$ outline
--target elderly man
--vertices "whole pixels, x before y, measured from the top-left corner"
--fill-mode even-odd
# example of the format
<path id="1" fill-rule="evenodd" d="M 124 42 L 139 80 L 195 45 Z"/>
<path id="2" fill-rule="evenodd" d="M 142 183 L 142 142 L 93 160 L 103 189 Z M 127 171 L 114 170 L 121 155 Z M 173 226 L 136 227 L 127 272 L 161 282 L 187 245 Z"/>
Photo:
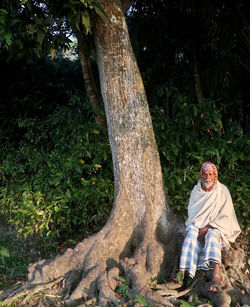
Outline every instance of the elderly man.
<path id="1" fill-rule="evenodd" d="M 193 278 L 197 271 L 212 270 L 212 278 L 210 282 L 208 290 L 217 292 L 221 281 L 221 248 L 229 244 L 229 242 L 234 242 L 241 231 L 236 217 L 230 193 L 226 186 L 222 184 L 218 181 L 218 172 L 216 166 L 210 162 L 205 162 L 202 167 L 200 173 L 200 179 L 191 192 L 190 200 L 188 206 L 188 219 L 186 222 L 187 229 L 187 234 L 183 244 L 179 267 L 179 271 L 184 279 L 185 272 L 188 272 L 189 276 Z M 173 280 L 177 283 L 179 281 Z"/>

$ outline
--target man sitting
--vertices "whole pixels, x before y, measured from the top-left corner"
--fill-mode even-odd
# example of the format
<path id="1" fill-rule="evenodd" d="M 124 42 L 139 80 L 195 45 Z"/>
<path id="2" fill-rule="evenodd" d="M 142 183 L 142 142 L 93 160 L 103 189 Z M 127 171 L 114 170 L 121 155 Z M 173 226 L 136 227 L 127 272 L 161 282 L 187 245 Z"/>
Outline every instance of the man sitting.
<path id="1" fill-rule="evenodd" d="M 241 231 L 236 217 L 230 193 L 226 186 L 222 184 L 218 181 L 218 172 L 216 166 L 210 162 L 205 162 L 202 167 L 200 173 L 200 179 L 192 190 L 188 206 L 188 219 L 186 225 L 187 234 L 183 244 L 179 267 L 183 280 L 185 272 L 188 272 L 189 276 L 193 278 L 197 271 L 212 270 L 212 279 L 207 290 L 217 292 L 221 281 L 221 248 L 228 245 L 230 242 L 234 242 Z"/>

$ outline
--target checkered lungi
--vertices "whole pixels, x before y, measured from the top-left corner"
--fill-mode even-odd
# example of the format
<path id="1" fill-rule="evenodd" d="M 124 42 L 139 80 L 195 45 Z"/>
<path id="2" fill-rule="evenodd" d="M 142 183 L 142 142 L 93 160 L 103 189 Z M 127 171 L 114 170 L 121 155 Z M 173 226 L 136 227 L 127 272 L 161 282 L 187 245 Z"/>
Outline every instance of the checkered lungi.
<path id="1" fill-rule="evenodd" d="M 190 276 L 193 278 L 195 276 L 196 270 L 208 270 L 212 268 L 212 264 L 213 262 L 221 264 L 221 253 L 220 234 L 217 229 L 208 229 L 205 238 L 205 245 L 198 241 L 197 237 L 199 233 L 199 229 L 194 225 L 190 225 L 187 229 L 188 232 L 183 244 L 181 256 L 180 261 L 179 269 L 184 271 L 188 271 Z"/>

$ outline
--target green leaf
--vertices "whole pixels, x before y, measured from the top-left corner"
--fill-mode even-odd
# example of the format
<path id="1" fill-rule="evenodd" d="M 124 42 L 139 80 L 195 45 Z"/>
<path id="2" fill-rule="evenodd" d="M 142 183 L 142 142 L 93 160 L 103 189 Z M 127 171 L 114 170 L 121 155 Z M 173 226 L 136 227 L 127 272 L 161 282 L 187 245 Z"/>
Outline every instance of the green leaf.
<path id="1" fill-rule="evenodd" d="M 92 7 L 93 6 L 96 13 L 101 17 L 106 20 L 109 20 L 109 18 L 101 6 L 97 3 L 92 3 Z"/>
<path id="2" fill-rule="evenodd" d="M 7 32 L 4 36 L 5 40 L 8 45 L 9 47 L 11 43 L 12 33 L 11 32 Z"/>
<path id="3" fill-rule="evenodd" d="M 9 251 L 5 248 L 4 247 L 0 247 L 0 255 L 6 257 L 10 257 Z"/>
<path id="4" fill-rule="evenodd" d="M 52 60 L 53 60 L 57 52 L 57 50 L 53 48 L 51 48 L 50 51 L 51 56 Z"/>
<path id="5" fill-rule="evenodd" d="M 85 0 L 80 0 L 81 3 L 86 7 L 87 7 L 87 4 Z"/>
<path id="6" fill-rule="evenodd" d="M 41 46 L 44 38 L 44 36 L 43 32 L 39 31 L 37 34 L 37 39 L 40 46 Z"/>
<path id="7" fill-rule="evenodd" d="M 75 17 L 75 25 L 78 31 L 79 30 L 80 32 L 79 22 L 80 24 L 80 11 L 77 11 L 77 13 Z"/>
<path id="8" fill-rule="evenodd" d="M 119 277 L 120 281 L 124 282 L 125 283 L 126 282 L 125 278 L 121 277 Z"/>
<path id="9" fill-rule="evenodd" d="M 181 301 L 181 307 L 191 307 L 191 305 L 189 303 L 182 300 Z"/>
<path id="10" fill-rule="evenodd" d="M 42 210 L 38 210 L 36 211 L 37 215 L 41 215 L 39 216 L 44 215 L 44 211 Z"/>
<path id="11" fill-rule="evenodd" d="M 140 296 L 136 295 L 136 298 L 134 302 L 138 302 L 142 304 L 144 306 L 149 306 L 145 298 L 144 298 Z"/>
<path id="12" fill-rule="evenodd" d="M 183 273 L 182 272 L 178 272 L 177 277 L 178 282 L 181 282 L 183 279 Z"/>
<path id="13" fill-rule="evenodd" d="M 86 30 L 86 34 L 91 33 L 91 29 L 90 18 L 88 13 L 87 10 L 84 10 L 81 15 L 82 24 L 83 24 Z"/>

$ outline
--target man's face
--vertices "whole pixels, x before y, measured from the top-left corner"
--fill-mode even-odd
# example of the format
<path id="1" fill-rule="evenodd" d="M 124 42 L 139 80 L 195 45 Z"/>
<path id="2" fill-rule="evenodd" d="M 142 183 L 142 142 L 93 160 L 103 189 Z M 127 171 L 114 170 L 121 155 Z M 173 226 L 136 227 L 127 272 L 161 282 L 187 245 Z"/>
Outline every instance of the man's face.
<path id="1" fill-rule="evenodd" d="M 202 171 L 202 176 L 201 181 L 202 179 L 202 184 L 207 188 L 209 188 L 214 182 L 215 176 L 212 168 L 209 168 Z"/>

